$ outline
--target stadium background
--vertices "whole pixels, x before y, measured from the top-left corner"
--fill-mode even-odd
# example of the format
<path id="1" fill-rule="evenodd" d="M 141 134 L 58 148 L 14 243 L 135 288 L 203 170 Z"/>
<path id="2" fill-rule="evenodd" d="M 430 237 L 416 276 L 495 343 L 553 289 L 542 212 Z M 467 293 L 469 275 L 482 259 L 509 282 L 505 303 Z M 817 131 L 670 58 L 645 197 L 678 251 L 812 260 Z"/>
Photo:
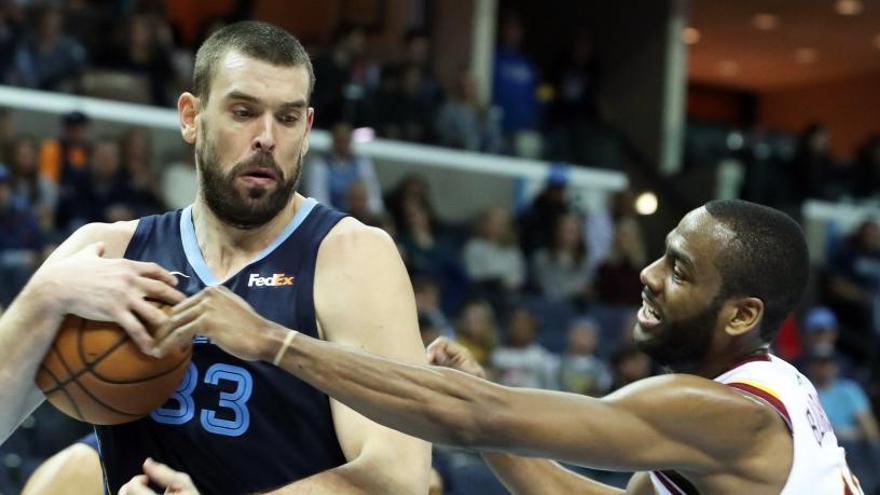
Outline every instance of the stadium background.
<path id="1" fill-rule="evenodd" d="M 660 370 L 631 346 L 629 338 L 640 289 L 638 270 L 662 251 L 663 237 L 683 213 L 711 199 L 739 197 L 779 207 L 799 219 L 808 234 L 814 267 L 809 296 L 786 323 L 774 350 L 822 383 L 822 398 L 868 494 L 879 488 L 880 447 L 872 412 L 880 405 L 880 225 L 880 4 L 859 0 L 625 1 L 428 0 L 72 1 L 0 1 L 0 185 L 0 308 L 9 303 L 48 251 L 83 222 L 127 219 L 188 204 L 196 187 L 192 152 L 180 140 L 173 108 L 178 94 L 189 87 L 194 50 L 213 29 L 236 20 L 259 19 L 277 23 L 299 36 L 312 55 L 318 83 L 313 97 L 317 126 L 300 189 L 392 234 L 412 275 L 424 339 L 447 334 L 467 343 L 501 382 L 599 395 Z M 36 465 L 89 430 L 43 406 L 0 450 L 0 494 L 15 493 Z M 448 493 L 504 493 L 478 458 L 467 452 L 438 448 L 434 458 Z M 593 473 L 618 485 L 627 478 L 621 473 Z"/>

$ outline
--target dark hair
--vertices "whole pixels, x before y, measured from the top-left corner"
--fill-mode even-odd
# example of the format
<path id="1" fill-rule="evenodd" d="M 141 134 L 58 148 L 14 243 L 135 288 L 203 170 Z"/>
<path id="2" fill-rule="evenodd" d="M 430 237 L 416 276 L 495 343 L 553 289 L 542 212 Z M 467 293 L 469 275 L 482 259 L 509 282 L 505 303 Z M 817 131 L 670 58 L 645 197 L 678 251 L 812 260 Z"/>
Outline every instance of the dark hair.
<path id="1" fill-rule="evenodd" d="M 707 203 L 705 207 L 711 216 L 729 228 L 736 237 L 724 247 L 714 262 L 722 277 L 721 295 L 725 298 L 738 296 L 760 298 L 764 305 L 764 314 L 760 326 L 760 335 L 767 343 L 774 339 L 782 322 L 798 303 L 804 293 L 809 275 L 809 259 L 805 236 L 797 222 L 782 212 L 769 207 L 741 200 L 720 200 Z"/>
<path id="2" fill-rule="evenodd" d="M 193 78 L 193 93 L 205 102 L 208 101 L 212 81 L 217 67 L 228 51 L 235 50 L 254 58 L 278 66 L 305 66 L 309 76 L 309 87 L 308 94 L 311 95 L 315 81 L 314 71 L 308 54 L 298 39 L 288 32 L 274 25 L 258 21 L 243 21 L 223 27 L 210 36 L 201 46 L 196 54 Z"/>

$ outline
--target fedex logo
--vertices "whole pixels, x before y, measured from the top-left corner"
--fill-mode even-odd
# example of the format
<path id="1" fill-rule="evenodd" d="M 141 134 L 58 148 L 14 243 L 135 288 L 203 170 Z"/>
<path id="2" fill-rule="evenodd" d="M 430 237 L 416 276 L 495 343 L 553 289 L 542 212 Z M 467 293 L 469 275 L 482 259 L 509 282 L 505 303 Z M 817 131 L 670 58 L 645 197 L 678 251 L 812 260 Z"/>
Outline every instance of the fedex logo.
<path id="1" fill-rule="evenodd" d="M 288 276 L 282 273 L 276 273 L 269 277 L 262 277 L 258 274 L 249 274 L 248 287 L 268 287 L 291 286 L 294 282 L 294 276 Z"/>

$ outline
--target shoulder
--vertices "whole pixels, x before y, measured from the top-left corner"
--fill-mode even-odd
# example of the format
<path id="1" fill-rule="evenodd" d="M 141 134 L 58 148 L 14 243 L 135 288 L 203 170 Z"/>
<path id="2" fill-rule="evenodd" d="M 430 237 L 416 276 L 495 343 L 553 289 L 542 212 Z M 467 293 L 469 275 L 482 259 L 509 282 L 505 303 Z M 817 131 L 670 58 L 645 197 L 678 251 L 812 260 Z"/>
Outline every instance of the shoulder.
<path id="1" fill-rule="evenodd" d="M 319 251 L 319 264 L 322 260 L 336 263 L 359 262 L 371 260 L 376 256 L 386 256 L 397 255 L 395 243 L 387 233 L 381 229 L 368 226 L 351 217 L 346 217 L 338 222 L 330 231 L 322 242 Z"/>
<path id="2" fill-rule="evenodd" d="M 76 230 L 56 251 L 57 255 L 72 254 L 90 244 L 98 242 L 104 243 L 105 249 L 105 256 L 113 258 L 122 257 L 137 228 L 139 220 L 108 223 L 89 223 Z"/>

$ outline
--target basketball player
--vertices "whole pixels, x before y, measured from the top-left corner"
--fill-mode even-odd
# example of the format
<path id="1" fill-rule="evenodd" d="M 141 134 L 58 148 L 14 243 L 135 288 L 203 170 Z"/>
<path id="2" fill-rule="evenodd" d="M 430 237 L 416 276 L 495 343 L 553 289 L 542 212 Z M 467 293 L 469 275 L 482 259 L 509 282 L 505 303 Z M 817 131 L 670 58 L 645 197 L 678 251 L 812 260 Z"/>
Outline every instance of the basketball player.
<path id="1" fill-rule="evenodd" d="M 127 223 L 93 225 L 74 234 L 60 249 L 72 253 L 95 241 L 104 241 L 107 257 L 155 263 L 171 271 L 177 279 L 177 290 L 189 296 L 208 288 L 224 287 L 241 298 L 236 303 L 267 320 L 333 342 L 416 364 L 425 363 L 411 285 L 393 242 L 386 234 L 295 193 L 314 115 L 308 104 L 315 77 L 307 54 L 297 39 L 275 26 L 258 22 L 243 22 L 220 29 L 201 46 L 196 56 L 193 93 L 185 93 L 177 100 L 182 138 L 194 146 L 200 186 L 192 207 Z M 193 358 L 186 377 L 172 398 L 148 417 L 128 424 L 96 428 L 108 490 L 114 494 L 151 458 L 174 469 L 187 472 L 198 489 L 206 493 L 264 493 L 273 489 L 301 493 L 427 493 L 431 445 L 370 421 L 293 376 L 269 364 L 242 360 L 223 352 L 206 337 L 193 340 Z M 28 330 L 12 323 L 18 337 Z M 150 352 L 152 343 L 144 336 L 143 348 Z M 227 311 L 231 322 L 239 305 Z M 51 341 L 48 330 L 40 338 Z M 27 376 L 32 388 L 34 371 Z"/>
<path id="2" fill-rule="evenodd" d="M 209 335 L 221 347 L 243 358 L 273 362 L 378 422 L 430 441 L 498 452 L 554 459 L 602 469 L 636 471 L 625 492 L 635 494 L 858 494 L 862 491 L 850 473 L 812 384 L 792 366 L 768 352 L 780 323 L 799 301 L 808 279 L 808 254 L 802 230 L 790 217 L 770 208 L 737 200 L 712 202 L 687 214 L 667 237 L 665 254 L 641 272 L 643 304 L 634 333 L 639 347 L 673 373 L 641 380 L 600 399 L 558 392 L 503 387 L 455 370 L 400 363 L 295 334 L 270 322 L 259 322 L 238 297 L 225 289 L 209 289 L 176 306 L 159 347 L 164 350 L 181 343 L 192 333 Z M 609 494 L 622 492 L 572 473 L 552 462 L 496 453 L 486 455 L 507 486 L 517 493 L 564 493 Z M 470 358 L 458 347 L 442 341 L 430 349 L 436 362 L 480 373 Z M 252 328 L 247 339 L 239 328 Z"/>

